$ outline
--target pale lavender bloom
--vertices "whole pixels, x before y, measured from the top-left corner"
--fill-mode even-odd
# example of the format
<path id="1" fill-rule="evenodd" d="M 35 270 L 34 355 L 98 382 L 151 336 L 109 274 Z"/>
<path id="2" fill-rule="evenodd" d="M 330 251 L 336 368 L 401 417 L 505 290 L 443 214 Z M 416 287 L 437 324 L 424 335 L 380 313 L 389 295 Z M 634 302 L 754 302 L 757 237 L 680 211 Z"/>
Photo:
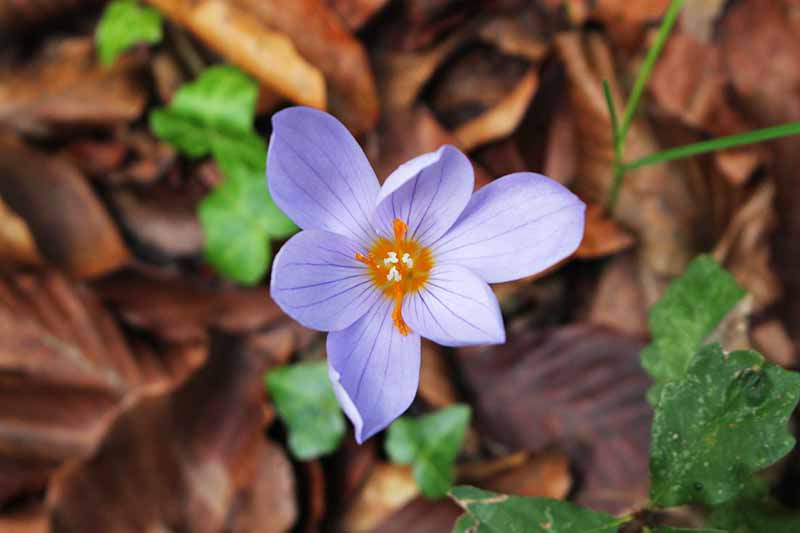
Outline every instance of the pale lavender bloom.
<path id="1" fill-rule="evenodd" d="M 294 107 L 275 114 L 267 164 L 269 190 L 276 204 L 303 230 L 285 244 L 275 258 L 271 282 L 271 296 L 284 311 L 306 327 L 329 332 L 327 342 L 329 373 L 336 396 L 353 425 L 359 444 L 391 423 L 409 407 L 418 388 L 421 336 L 447 346 L 504 343 L 505 331 L 498 302 L 489 285 L 539 273 L 573 253 L 583 237 L 585 204 L 559 183 L 539 174 L 519 172 L 501 178 L 473 193 L 474 179 L 472 165 L 466 156 L 450 145 L 415 158 L 397 168 L 381 187 L 365 155 L 347 129 L 331 115 L 310 108 Z"/>

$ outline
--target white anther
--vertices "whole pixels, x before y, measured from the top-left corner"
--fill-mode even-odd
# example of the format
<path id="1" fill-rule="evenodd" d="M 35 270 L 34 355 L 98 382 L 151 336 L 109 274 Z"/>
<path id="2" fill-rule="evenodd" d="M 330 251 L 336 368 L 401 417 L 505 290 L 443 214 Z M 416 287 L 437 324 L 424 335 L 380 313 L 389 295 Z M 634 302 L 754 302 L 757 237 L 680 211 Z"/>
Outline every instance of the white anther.
<path id="1" fill-rule="evenodd" d="M 388 252 L 387 256 L 383 261 L 385 266 L 389 266 L 391 264 L 397 264 L 399 260 L 398 260 L 396 252 Z"/>
<path id="2" fill-rule="evenodd" d="M 387 275 L 387 280 L 397 282 L 401 281 L 402 277 L 397 268 L 393 266 L 390 270 Z"/>
<path id="3" fill-rule="evenodd" d="M 408 268 L 413 268 L 414 263 L 412 258 L 411 258 L 409 253 L 404 253 L 401 259 L 403 263 L 407 265 Z"/>

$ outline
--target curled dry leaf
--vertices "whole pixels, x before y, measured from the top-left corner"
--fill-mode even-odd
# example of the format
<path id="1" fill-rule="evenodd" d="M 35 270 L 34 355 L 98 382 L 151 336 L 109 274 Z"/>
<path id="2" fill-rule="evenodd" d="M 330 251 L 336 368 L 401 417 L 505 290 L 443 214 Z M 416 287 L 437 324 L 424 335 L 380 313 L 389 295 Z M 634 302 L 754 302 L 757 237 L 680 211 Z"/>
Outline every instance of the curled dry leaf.
<path id="1" fill-rule="evenodd" d="M 635 239 L 625 231 L 612 219 L 606 217 L 602 206 L 590 203 L 587 208 L 584 237 L 574 256 L 581 258 L 596 258 L 614 254 L 627 249 L 635 244 Z"/>
<path id="2" fill-rule="evenodd" d="M 624 0 L 598 0 L 594 5 L 590 14 L 591 18 L 599 20 L 605 24 L 609 36 L 619 45 L 625 48 L 632 49 L 639 44 L 649 23 L 658 21 L 664 14 L 671 0 L 640 0 L 634 3 Z"/>
<path id="3" fill-rule="evenodd" d="M 797 9 L 793 2 L 781 0 L 754 0 L 734 4 L 720 23 L 721 44 L 726 69 L 730 74 L 736 93 L 761 128 L 800 120 L 800 96 L 797 91 L 800 81 L 800 44 L 795 37 L 800 29 L 800 20 L 791 14 Z M 800 186 L 796 172 L 800 165 L 800 137 L 792 136 L 768 144 L 774 156 L 769 172 L 775 177 L 778 223 L 772 244 L 774 251 L 774 264 L 786 288 L 782 311 L 790 333 L 797 343 L 800 327 L 800 234 L 800 211 L 796 207 Z"/>
<path id="4" fill-rule="evenodd" d="M 15 32 L 26 29 L 35 24 L 46 21 L 70 11 L 83 7 L 89 7 L 99 4 L 101 0 L 38 0 L 32 1 L 0 0 L 0 33 Z"/>
<path id="5" fill-rule="evenodd" d="M 25 145 L 13 136 L 0 136 L 0 196 L 26 223 L 34 237 L 38 248 L 47 260 L 79 277 L 96 276 L 116 269 L 128 262 L 129 253 L 113 221 L 81 173 L 65 158 L 53 157 Z"/>
<path id="6" fill-rule="evenodd" d="M 173 530 L 213 533 L 234 525 L 234 531 L 245 531 L 248 524 L 259 524 L 258 530 L 277 533 L 289 530 L 297 518 L 293 475 L 290 463 L 282 450 L 263 437 L 264 361 L 250 356 L 230 339 L 218 337 L 213 343 L 208 363 L 170 394 L 146 397 L 119 416 L 91 456 L 68 464 L 52 482 L 47 496 L 54 528 L 62 532 L 104 531 L 110 533 Z"/>
<path id="7" fill-rule="evenodd" d="M 756 310 L 762 310 L 779 299 L 782 293 L 781 282 L 771 268 L 772 256 L 771 239 L 777 224 L 777 216 L 774 205 L 775 199 L 775 185 L 769 180 L 765 180 L 755 189 L 750 197 L 734 212 L 726 229 L 714 250 L 713 255 L 753 297 Z"/>
<path id="8" fill-rule="evenodd" d="M 645 497 L 647 492 L 649 431 L 651 411 L 644 397 L 649 381 L 640 366 L 638 355 L 645 342 L 596 325 L 575 325 L 538 333 L 528 330 L 513 336 L 505 346 L 459 349 L 458 358 L 468 389 L 475 401 L 475 424 L 485 437 L 512 450 L 540 450 L 554 445 L 566 449 L 577 467 L 582 481 L 577 496 L 578 501 L 593 508 L 620 511 Z"/>
<path id="9" fill-rule="evenodd" d="M 102 68 L 94 59 L 94 41 L 88 38 L 74 38 L 49 43 L 33 61 L 22 66 L 13 65 L 0 72 L 0 125 L 6 125 L 28 134 L 41 135 L 78 126 L 98 126 L 107 127 L 134 120 L 143 112 L 147 99 L 147 91 L 141 76 L 143 62 L 140 57 L 127 55 L 116 62 L 112 68 Z"/>
<path id="10" fill-rule="evenodd" d="M 262 83 L 297 103 L 320 108 L 326 108 L 326 90 L 323 75 L 318 69 L 301 56 L 292 40 L 286 35 L 268 27 L 264 23 L 253 17 L 253 13 L 238 4 L 218 0 L 149 0 L 147 1 L 176 22 L 186 27 L 210 47 L 251 74 Z"/>
<path id="11" fill-rule="evenodd" d="M 38 266 L 42 264 L 42 260 L 30 231 L 25 221 L 15 214 L 0 198 L 0 270 L 7 270 L 12 267 L 23 266 Z"/>
<path id="12" fill-rule="evenodd" d="M 455 403 L 457 399 L 450 369 L 440 346 L 427 341 L 423 341 L 422 348 L 419 389 L 419 393 L 430 405 L 439 408 Z"/>
<path id="13" fill-rule="evenodd" d="M 675 164 L 665 164 L 646 167 L 627 174 L 614 214 L 624 225 L 635 232 L 641 247 L 641 257 L 646 274 L 654 279 L 646 295 L 650 304 L 659 296 L 666 278 L 680 274 L 688 261 L 696 252 L 696 232 L 700 200 L 693 195 L 689 179 L 681 174 Z M 578 173 L 575 188 L 581 196 L 596 203 L 603 203 L 610 189 L 612 178 L 613 145 L 610 121 L 602 89 L 602 80 L 609 80 L 618 110 L 622 108 L 618 94 L 614 67 L 608 44 L 598 34 L 590 34 L 584 38 L 578 33 L 565 33 L 556 38 L 556 46 L 566 69 L 572 110 L 576 117 L 577 144 L 580 155 Z M 626 147 L 625 159 L 630 161 L 654 152 L 659 148 L 648 125 L 642 120 L 635 120 L 631 126 Z"/>
<path id="14" fill-rule="evenodd" d="M 356 134 L 371 130 L 375 126 L 379 113 L 377 91 L 367 55 L 362 45 L 345 27 L 335 12 L 320 0 L 297 0 L 290 2 L 278 0 L 232 0 L 268 26 L 290 37 L 301 55 L 322 71 L 327 83 L 327 101 L 329 110 Z"/>
<path id="15" fill-rule="evenodd" d="M 206 283 L 188 278 L 157 278 L 131 272 L 126 272 L 100 280 L 95 285 L 99 297 L 119 312 L 123 320 L 132 326 L 149 331 L 165 340 L 178 343 L 204 341 L 209 328 L 231 333 L 247 333 L 280 319 L 284 316 L 280 309 L 270 300 L 267 289 L 237 289 L 225 290 L 213 288 Z"/>
<path id="16" fill-rule="evenodd" d="M 383 529 L 377 528 L 384 520 L 413 499 L 420 493 L 412 475 L 410 466 L 380 462 L 372 468 L 368 477 L 358 494 L 350 504 L 341 521 L 341 530 L 353 533 L 364 533 Z"/>
<path id="17" fill-rule="evenodd" d="M 110 191 L 110 198 L 123 226 L 139 247 L 141 252 L 157 260 L 167 260 L 175 257 L 200 254 L 203 246 L 204 236 L 196 214 L 196 206 L 202 198 L 202 190 L 191 191 L 187 186 L 175 187 L 163 182 L 147 188 L 117 188 Z"/>
<path id="18" fill-rule="evenodd" d="M 647 322 L 647 308 L 644 298 L 643 289 L 640 283 L 637 260 L 633 252 L 628 252 L 616 256 L 610 259 L 600 275 L 591 303 L 587 319 L 593 323 L 607 326 L 613 328 L 622 333 L 645 338 L 650 334 Z"/>
<path id="19" fill-rule="evenodd" d="M 458 483 L 472 485 L 495 492 L 531 497 L 543 497 L 563 500 L 567 495 L 572 483 L 568 458 L 563 452 L 549 451 L 541 454 L 532 454 L 525 452 L 519 452 L 492 460 L 460 466 L 458 470 Z"/>
<path id="20" fill-rule="evenodd" d="M 130 347 L 109 315 L 83 286 L 73 284 L 55 272 L 35 275 L 19 275 L 0 280 L 0 377 L 0 452 L 0 503 L 25 491 L 41 490 L 54 469 L 63 461 L 77 457 L 91 450 L 123 402 L 144 391 L 163 391 L 186 377 L 205 357 L 202 346 L 183 346 L 160 352 L 142 346 Z"/>
<path id="21" fill-rule="evenodd" d="M 524 10 L 492 18 L 480 28 L 478 34 L 481 39 L 494 45 L 501 51 L 507 54 L 523 57 L 536 64 L 544 59 L 549 50 L 549 34 L 546 23 L 547 20 L 535 6 L 528 6 Z"/>
<path id="22" fill-rule="evenodd" d="M 387 4 L 389 0 L 325 0 L 325 3 L 339 15 L 351 31 L 355 31 L 362 27 L 369 19 L 383 8 Z"/>

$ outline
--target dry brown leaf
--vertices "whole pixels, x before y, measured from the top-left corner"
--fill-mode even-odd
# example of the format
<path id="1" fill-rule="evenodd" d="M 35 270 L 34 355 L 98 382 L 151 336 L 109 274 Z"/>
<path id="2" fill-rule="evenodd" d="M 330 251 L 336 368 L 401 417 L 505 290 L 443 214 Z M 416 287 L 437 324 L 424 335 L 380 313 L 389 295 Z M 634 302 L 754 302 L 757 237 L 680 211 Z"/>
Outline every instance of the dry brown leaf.
<path id="1" fill-rule="evenodd" d="M 452 379 L 452 375 L 447 362 L 439 346 L 424 340 L 422 345 L 419 390 L 419 394 L 431 405 L 438 408 L 453 404 L 457 399 L 456 391 Z"/>
<path id="2" fill-rule="evenodd" d="M 110 199 L 123 226 L 138 245 L 139 252 L 162 261 L 182 256 L 199 255 L 203 249 L 204 235 L 196 214 L 196 207 L 205 191 L 196 187 L 194 191 L 186 185 L 175 187 L 163 182 L 147 188 L 117 188 L 110 191 Z"/>
<path id="3" fill-rule="evenodd" d="M 620 46 L 630 49 L 634 48 L 639 44 L 648 23 L 654 22 L 661 18 L 670 4 L 670 0 L 638 0 L 634 3 L 627 0 L 597 0 L 592 9 L 590 16 L 603 22 L 611 39 Z"/>
<path id="4" fill-rule="evenodd" d="M 146 0 L 167 16 L 190 30 L 210 47 L 257 78 L 260 82 L 297 103 L 325 109 L 327 102 L 325 80 L 322 73 L 299 53 L 295 43 L 285 34 L 270 28 L 254 17 L 252 12 L 239 5 L 221 0 Z"/>
<path id="5" fill-rule="evenodd" d="M 538 87 L 538 75 L 535 70 L 530 69 L 511 91 L 499 102 L 493 107 L 477 117 L 462 124 L 454 130 L 454 135 L 460 148 L 464 151 L 469 151 L 483 144 L 506 137 L 513 133 L 523 118 Z"/>
<path id="6" fill-rule="evenodd" d="M 693 0 L 684 4 L 682 8 L 681 21 L 681 28 L 690 35 L 701 42 L 708 42 L 712 40 L 713 36 L 714 27 L 728 0 Z"/>
<path id="7" fill-rule="evenodd" d="M 267 289 L 239 289 L 221 290 L 195 279 L 187 278 L 159 278 L 128 272 L 99 280 L 95 285 L 98 295 L 118 312 L 124 321 L 135 327 L 149 331 L 170 342 L 194 342 L 206 340 L 208 329 L 216 329 L 230 333 L 247 333 L 285 317 L 283 313 L 270 298 Z"/>
<path id="8" fill-rule="evenodd" d="M 115 270 L 129 261 L 129 253 L 113 221 L 81 173 L 67 159 L 51 156 L 27 146 L 14 137 L 0 135 L 0 196 L 26 223 L 34 237 L 39 250 L 47 260 L 79 277 L 92 277 Z"/>
<path id="9" fill-rule="evenodd" d="M 530 7 L 521 11 L 491 19 L 479 29 L 478 34 L 482 40 L 493 44 L 504 53 L 524 57 L 532 62 L 537 63 L 544 59 L 549 50 L 548 33 L 546 26 L 547 20 L 536 7 Z"/>
<path id="10" fill-rule="evenodd" d="M 40 0 L 34 1 L 0 0 L 0 32 L 16 32 L 29 29 L 33 25 L 50 20 L 70 11 L 83 7 L 91 7 L 99 4 L 100 0 Z"/>
<path id="11" fill-rule="evenodd" d="M 14 65 L 0 72 L 0 125 L 6 125 L 25 133 L 40 135 L 77 126 L 109 126 L 134 120 L 143 112 L 147 99 L 147 91 L 141 76 L 143 61 L 134 55 L 126 55 L 109 68 L 100 67 L 94 57 L 94 41 L 89 38 L 75 38 L 50 43 L 33 61 L 22 66 Z"/>
<path id="12" fill-rule="evenodd" d="M 528 328 L 509 336 L 509 342 L 502 346 L 458 349 L 458 360 L 469 396 L 473 398 L 475 424 L 484 439 L 510 450 L 541 450 L 555 446 L 567 450 L 579 473 L 581 484 L 576 496 L 578 501 L 592 508 L 618 512 L 641 500 L 647 494 L 649 429 L 652 412 L 644 396 L 650 382 L 639 364 L 639 352 L 645 342 L 596 325 L 580 324 L 536 333 Z"/>
<path id="13" fill-rule="evenodd" d="M 362 27 L 369 19 L 383 8 L 388 2 L 388 0 L 325 0 L 325 3 L 337 13 L 343 20 L 350 30 L 355 31 Z"/>
<path id="14" fill-rule="evenodd" d="M 532 454 L 525 452 L 519 452 L 492 460 L 463 465 L 458 468 L 459 483 L 465 483 L 496 492 L 529 497 L 543 497 L 557 499 L 565 499 L 572 484 L 568 457 L 560 452 L 547 452 L 540 454 Z"/>
<path id="15" fill-rule="evenodd" d="M 0 377 L 0 490 L 0 503 L 21 492 L 41 490 L 52 472 L 62 461 L 80 456 L 92 448 L 123 402 L 145 390 L 156 391 L 166 390 L 186 377 L 205 357 L 203 346 L 186 345 L 158 352 L 144 346 L 130 347 L 109 315 L 83 286 L 72 284 L 59 274 L 43 273 L 36 275 L 20 275 L 0 280 Z"/>
<path id="16" fill-rule="evenodd" d="M 109 533 L 175 530 L 215 533 L 232 524 L 241 527 L 258 522 L 260 531 L 283 532 L 290 529 L 297 517 L 292 468 L 283 451 L 263 437 L 264 361 L 241 351 L 232 339 L 216 338 L 207 364 L 171 394 L 145 397 L 119 416 L 91 456 L 71 463 L 64 468 L 50 486 L 47 497 L 54 527 L 61 532 L 103 531 Z"/>
<path id="17" fill-rule="evenodd" d="M 621 228 L 613 219 L 607 218 L 601 205 L 591 203 L 587 206 L 584 237 L 575 253 L 577 258 L 597 258 L 615 254 L 629 248 L 635 244 L 634 237 Z"/>
<path id="18" fill-rule="evenodd" d="M 729 224 L 716 246 L 713 253 L 715 257 L 753 297 L 756 310 L 761 310 L 778 300 L 782 293 L 781 283 L 771 268 L 772 259 L 771 238 L 777 223 L 777 216 L 774 205 L 775 197 L 775 185 L 767 179 L 755 189 L 749 199 L 732 214 Z"/>
<path id="19" fill-rule="evenodd" d="M 642 287 L 639 280 L 638 265 L 634 254 L 629 252 L 613 257 L 604 268 L 600 276 L 588 313 L 588 320 L 594 323 L 604 325 L 626 334 L 643 338 L 649 336 L 649 330 L 647 320 L 647 308 Z"/>
<path id="20" fill-rule="evenodd" d="M 665 280 L 683 272 L 684 267 L 696 253 L 698 244 L 697 223 L 702 212 L 700 205 L 706 201 L 696 197 L 691 187 L 692 183 L 674 164 L 662 164 L 628 172 L 613 216 L 635 232 L 639 242 L 645 275 L 652 279 L 645 285 L 647 302 L 653 303 L 663 290 Z M 611 186 L 613 153 L 610 121 L 602 89 L 602 79 L 609 80 L 618 109 L 622 108 L 619 102 L 614 66 L 608 45 L 599 34 L 591 34 L 583 38 L 579 33 L 565 33 L 556 38 L 557 47 L 567 72 L 572 110 L 576 117 L 577 138 L 580 157 L 575 188 L 582 197 L 597 203 L 604 203 Z M 626 147 L 625 160 L 632 160 L 654 152 L 659 148 L 648 125 L 641 120 L 636 120 L 632 123 Z"/>
<path id="21" fill-rule="evenodd" d="M 341 524 L 341 529 L 350 533 L 371 532 L 389 516 L 401 508 L 419 494 L 419 490 L 412 476 L 410 466 L 380 462 L 373 467 L 361 490 L 346 511 Z"/>
<path id="22" fill-rule="evenodd" d="M 0 198 L 0 269 L 5 270 L 11 267 L 24 266 L 40 266 L 43 261 L 39 253 L 30 231 L 25 221 L 15 214 Z"/>
<path id="23" fill-rule="evenodd" d="M 327 85 L 327 102 L 329 111 L 343 122 L 352 131 L 357 134 L 372 130 L 378 120 L 379 108 L 375 83 L 366 53 L 362 45 L 344 26 L 337 14 L 321 0 L 297 0 L 290 2 L 278 0 L 232 0 L 232 4 L 239 5 L 258 20 L 291 38 L 299 53 L 324 74 Z M 275 68 L 261 57 L 260 61 L 270 68 Z"/>
<path id="24" fill-rule="evenodd" d="M 753 325 L 750 330 L 750 336 L 754 348 L 765 356 L 770 361 L 788 368 L 795 368 L 797 365 L 797 351 L 783 324 L 778 319 L 772 319 Z"/>

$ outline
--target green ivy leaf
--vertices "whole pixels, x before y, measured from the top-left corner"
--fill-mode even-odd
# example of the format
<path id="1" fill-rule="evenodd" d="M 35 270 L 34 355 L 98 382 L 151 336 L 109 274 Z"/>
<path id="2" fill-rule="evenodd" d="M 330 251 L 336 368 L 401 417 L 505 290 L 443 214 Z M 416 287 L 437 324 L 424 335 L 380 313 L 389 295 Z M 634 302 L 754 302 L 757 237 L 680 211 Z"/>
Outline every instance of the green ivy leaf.
<path id="1" fill-rule="evenodd" d="M 345 422 L 328 377 L 327 363 L 323 362 L 314 363 L 301 363 L 277 368 L 268 372 L 265 379 L 268 391 L 275 404 L 277 412 L 288 428 L 289 432 L 288 445 L 294 456 L 302 460 L 313 459 L 337 450 L 345 430 Z"/>
<path id="2" fill-rule="evenodd" d="M 649 315 L 649 324 L 653 342 L 642 351 L 642 364 L 655 381 L 658 387 L 650 395 L 651 402 L 655 403 L 661 385 L 684 376 L 693 356 L 723 318 L 745 294 L 732 277 L 710 256 L 700 256 L 691 262 L 684 274 L 670 284 L 662 299 L 651 308 Z"/>
<path id="3" fill-rule="evenodd" d="M 786 509 L 767 497 L 746 497 L 731 501 L 715 508 L 709 520 L 710 525 L 724 530 L 730 533 L 797 533 L 800 529 L 800 513 Z"/>
<path id="4" fill-rule="evenodd" d="M 619 525 L 626 521 L 608 514 L 587 509 L 571 503 L 547 498 L 514 496 L 499 494 L 467 486 L 457 486 L 449 494 L 467 513 L 455 524 L 454 533 L 617 533 Z"/>
<path id="5" fill-rule="evenodd" d="M 106 8 L 96 29 L 96 42 L 100 60 L 103 65 L 111 65 L 120 54 L 131 46 L 140 43 L 156 44 L 162 40 L 162 18 L 158 11 L 148 7 L 141 6 L 137 0 L 114 0 Z"/>
<path id="6" fill-rule="evenodd" d="M 463 442 L 465 431 L 469 421 L 471 412 L 467 405 L 455 405 L 418 418 L 403 417 L 395 421 L 389 428 L 385 446 L 387 454 L 394 462 L 412 465 L 412 473 L 423 494 L 431 498 L 443 497 L 453 484 L 453 465 Z"/>
<path id="7" fill-rule="evenodd" d="M 796 442 L 787 429 L 788 420 L 797 403 L 800 392 L 800 374 L 787 371 L 775 365 L 765 363 L 761 355 L 752 351 L 738 351 L 725 355 L 719 345 L 708 345 L 696 354 L 684 378 L 665 385 L 657 406 L 653 423 L 650 466 L 651 476 L 651 498 L 656 504 L 674 506 L 690 503 L 718 504 L 734 498 L 747 488 L 752 474 L 774 463 L 790 451 Z"/>
<path id="8" fill-rule="evenodd" d="M 150 116 L 150 127 L 158 137 L 168 142 L 187 155 L 194 157 L 200 157 L 208 154 L 216 144 L 232 144 L 238 142 L 243 135 L 253 134 L 253 124 L 258 87 L 255 81 L 235 67 L 229 66 L 212 66 L 202 73 L 196 81 L 184 85 L 178 90 L 169 106 L 154 110 Z"/>
<path id="9" fill-rule="evenodd" d="M 259 282 L 270 266 L 272 254 L 269 238 L 286 238 L 299 229 L 283 214 L 270 197 L 265 180 L 266 145 L 253 129 L 257 84 L 238 69 L 228 66 L 216 66 L 208 69 L 194 82 L 181 87 L 169 107 L 156 110 L 150 116 L 151 127 L 156 134 L 190 156 L 197 157 L 212 154 L 225 177 L 224 181 L 201 202 L 198 213 L 205 237 L 205 256 L 225 277 L 250 285 Z"/>

